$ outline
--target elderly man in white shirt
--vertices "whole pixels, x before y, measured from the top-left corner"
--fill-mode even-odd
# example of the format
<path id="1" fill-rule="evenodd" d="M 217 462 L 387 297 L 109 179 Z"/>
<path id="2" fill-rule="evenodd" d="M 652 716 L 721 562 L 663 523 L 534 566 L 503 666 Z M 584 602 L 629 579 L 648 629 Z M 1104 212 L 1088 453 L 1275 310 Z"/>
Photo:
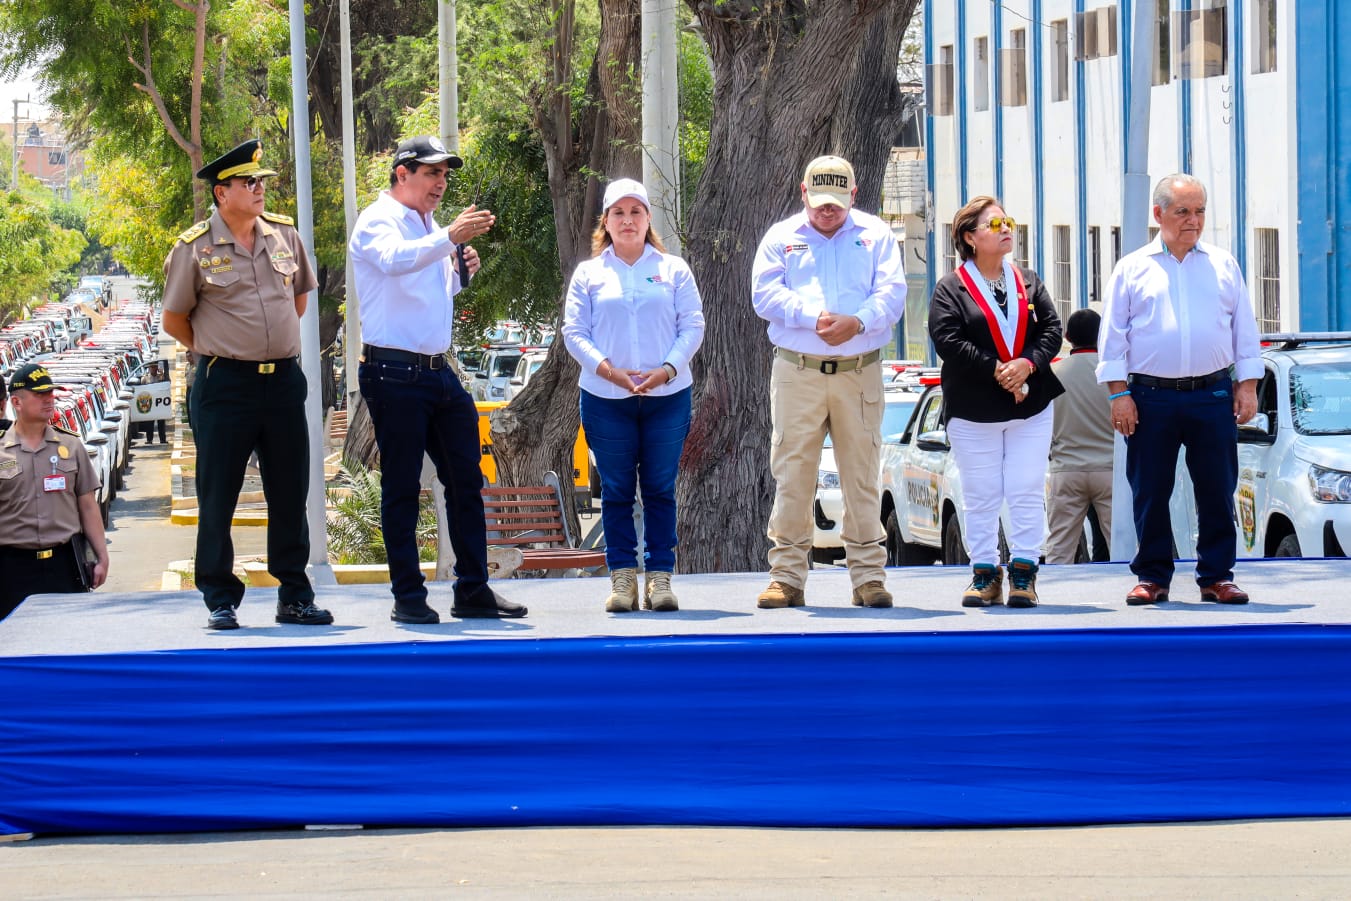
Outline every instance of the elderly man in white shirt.
<path id="1" fill-rule="evenodd" d="M 423 455 L 429 455 L 446 492 L 448 530 L 456 560 L 452 616 L 473 618 L 524 617 L 527 608 L 499 597 L 489 587 L 477 409 L 447 361 L 454 319 L 453 296 L 461 290 L 460 266 L 471 275 L 479 269 L 479 257 L 465 242 L 487 232 L 496 221 L 491 211 L 468 207 L 446 228 L 431 217 L 444 195 L 448 171 L 463 164 L 434 137 L 424 135 L 402 142 L 396 150 L 389 189 L 361 214 L 349 243 L 364 343 L 358 376 L 360 389 L 371 416 L 381 456 L 381 521 L 395 603 L 390 619 L 405 624 L 439 623 L 439 614 L 429 606 L 415 539 Z"/>
<path id="2" fill-rule="evenodd" d="M 1131 486 L 1138 550 L 1130 565 L 1139 582 L 1126 596 L 1130 606 L 1167 602 L 1174 568 L 1169 501 L 1175 485 L 1176 460 L 1181 447 L 1194 486 L 1199 528 L 1196 579 L 1203 602 L 1246 604 L 1249 596 L 1232 582 L 1237 549 L 1232 501 L 1237 481 L 1237 424 L 1250 420 L 1257 410 L 1256 384 L 1263 371 L 1258 333 L 1242 271 L 1230 253 L 1199 240 L 1205 224 L 1206 191 L 1199 179 L 1178 173 L 1161 180 L 1155 188 L 1153 214 L 1160 230 L 1156 240 L 1120 260 L 1108 284 L 1099 341 L 1098 381 L 1108 383 L 1113 428 L 1127 440 L 1127 477 Z"/>
<path id="3" fill-rule="evenodd" d="M 777 490 L 768 528 L 771 584 L 756 599 L 761 609 L 804 606 L 812 533 L 812 509 L 822 446 L 827 433 L 831 434 L 845 507 L 842 532 L 855 606 L 891 607 L 893 599 L 885 587 L 886 556 L 880 510 L 879 470 L 883 389 L 879 355 L 904 311 L 906 289 L 901 252 L 889 226 L 877 217 L 852 208 L 857 190 L 852 165 L 838 156 L 825 156 L 808 163 L 800 189 L 804 210 L 772 226 L 759 245 L 752 272 L 752 303 L 775 347 L 771 386 L 772 441 L 769 459 Z"/>

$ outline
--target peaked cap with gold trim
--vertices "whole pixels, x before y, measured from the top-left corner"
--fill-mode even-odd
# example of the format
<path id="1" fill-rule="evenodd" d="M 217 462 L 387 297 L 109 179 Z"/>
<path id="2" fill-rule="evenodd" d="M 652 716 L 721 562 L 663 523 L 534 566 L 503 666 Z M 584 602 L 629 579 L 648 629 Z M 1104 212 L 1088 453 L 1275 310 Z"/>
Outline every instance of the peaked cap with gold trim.
<path id="1" fill-rule="evenodd" d="M 262 153 L 260 140 L 254 139 L 243 143 L 204 166 L 196 173 L 197 177 L 214 184 L 236 177 L 247 177 L 251 176 L 266 177 L 277 176 L 277 172 L 263 167 L 260 163 Z"/>

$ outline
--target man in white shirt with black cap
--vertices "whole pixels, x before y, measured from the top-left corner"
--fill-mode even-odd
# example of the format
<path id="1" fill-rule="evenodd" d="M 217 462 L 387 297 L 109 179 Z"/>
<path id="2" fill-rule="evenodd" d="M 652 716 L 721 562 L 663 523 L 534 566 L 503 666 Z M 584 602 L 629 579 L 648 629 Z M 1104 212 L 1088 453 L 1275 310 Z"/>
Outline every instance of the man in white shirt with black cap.
<path id="1" fill-rule="evenodd" d="M 421 136 L 402 142 L 395 151 L 389 189 L 360 215 L 349 243 L 364 339 L 358 384 L 371 415 L 381 456 L 381 520 L 395 601 L 391 619 L 402 624 L 439 623 L 439 615 L 429 606 L 415 539 L 423 455 L 429 455 L 445 488 L 448 530 L 456 559 L 452 617 L 525 617 L 527 608 L 497 596 L 489 586 L 477 409 L 447 361 L 454 320 L 453 296 L 462 289 L 460 263 L 470 275 L 479 270 L 479 256 L 466 242 L 489 231 L 496 219 L 491 212 L 470 205 L 446 228 L 431 217 L 444 195 L 449 171 L 463 165 L 435 136 Z"/>

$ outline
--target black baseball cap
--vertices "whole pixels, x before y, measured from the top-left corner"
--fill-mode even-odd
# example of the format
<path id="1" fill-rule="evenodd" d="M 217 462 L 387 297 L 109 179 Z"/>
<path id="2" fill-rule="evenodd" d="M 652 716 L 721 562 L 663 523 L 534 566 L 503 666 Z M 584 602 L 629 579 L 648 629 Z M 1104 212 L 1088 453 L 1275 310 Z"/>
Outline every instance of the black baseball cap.
<path id="1" fill-rule="evenodd" d="M 463 166 L 463 160 L 446 149 L 442 141 L 436 136 L 422 135 L 404 141 L 399 144 L 394 155 L 393 168 L 411 161 L 426 164 L 447 162 L 449 168 L 457 169 Z"/>
<path id="2" fill-rule="evenodd" d="M 40 394 L 54 391 L 57 387 L 53 382 L 47 369 L 39 364 L 27 364 L 15 372 L 11 378 L 9 386 L 10 391 L 27 390 Z"/>

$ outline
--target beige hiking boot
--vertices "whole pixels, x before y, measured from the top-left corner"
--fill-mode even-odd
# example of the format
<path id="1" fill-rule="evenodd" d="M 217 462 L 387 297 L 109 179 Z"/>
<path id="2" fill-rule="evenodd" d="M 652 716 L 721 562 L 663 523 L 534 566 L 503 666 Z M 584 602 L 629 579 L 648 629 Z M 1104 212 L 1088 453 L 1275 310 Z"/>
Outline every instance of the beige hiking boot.
<path id="1" fill-rule="evenodd" d="M 1036 607 L 1038 603 L 1038 596 L 1036 592 L 1036 578 L 1038 571 L 1038 563 L 1024 558 L 1015 558 L 1008 563 L 1008 575 L 1010 586 L 1007 603 L 1010 608 L 1029 608 Z"/>
<path id="2" fill-rule="evenodd" d="M 997 565 L 985 564 L 974 564 L 973 568 L 973 580 L 962 598 L 962 607 L 984 607 L 1003 604 L 1003 572 Z"/>
<path id="3" fill-rule="evenodd" d="M 764 609 L 772 609 L 805 606 L 805 599 L 803 589 L 777 581 L 771 581 L 768 587 L 757 597 L 757 607 Z"/>
<path id="4" fill-rule="evenodd" d="M 606 611 L 613 613 L 637 611 L 639 601 L 636 568 L 623 568 L 610 572 L 612 590 L 606 602 Z"/>
<path id="5" fill-rule="evenodd" d="M 886 589 L 883 581 L 871 581 L 857 587 L 852 592 L 852 605 L 874 608 L 889 608 L 893 606 L 893 597 Z"/>
<path id="6" fill-rule="evenodd" d="M 646 573 L 644 597 L 644 608 L 656 611 L 674 611 L 678 609 L 678 601 L 671 588 L 671 573 L 660 571 Z"/>

